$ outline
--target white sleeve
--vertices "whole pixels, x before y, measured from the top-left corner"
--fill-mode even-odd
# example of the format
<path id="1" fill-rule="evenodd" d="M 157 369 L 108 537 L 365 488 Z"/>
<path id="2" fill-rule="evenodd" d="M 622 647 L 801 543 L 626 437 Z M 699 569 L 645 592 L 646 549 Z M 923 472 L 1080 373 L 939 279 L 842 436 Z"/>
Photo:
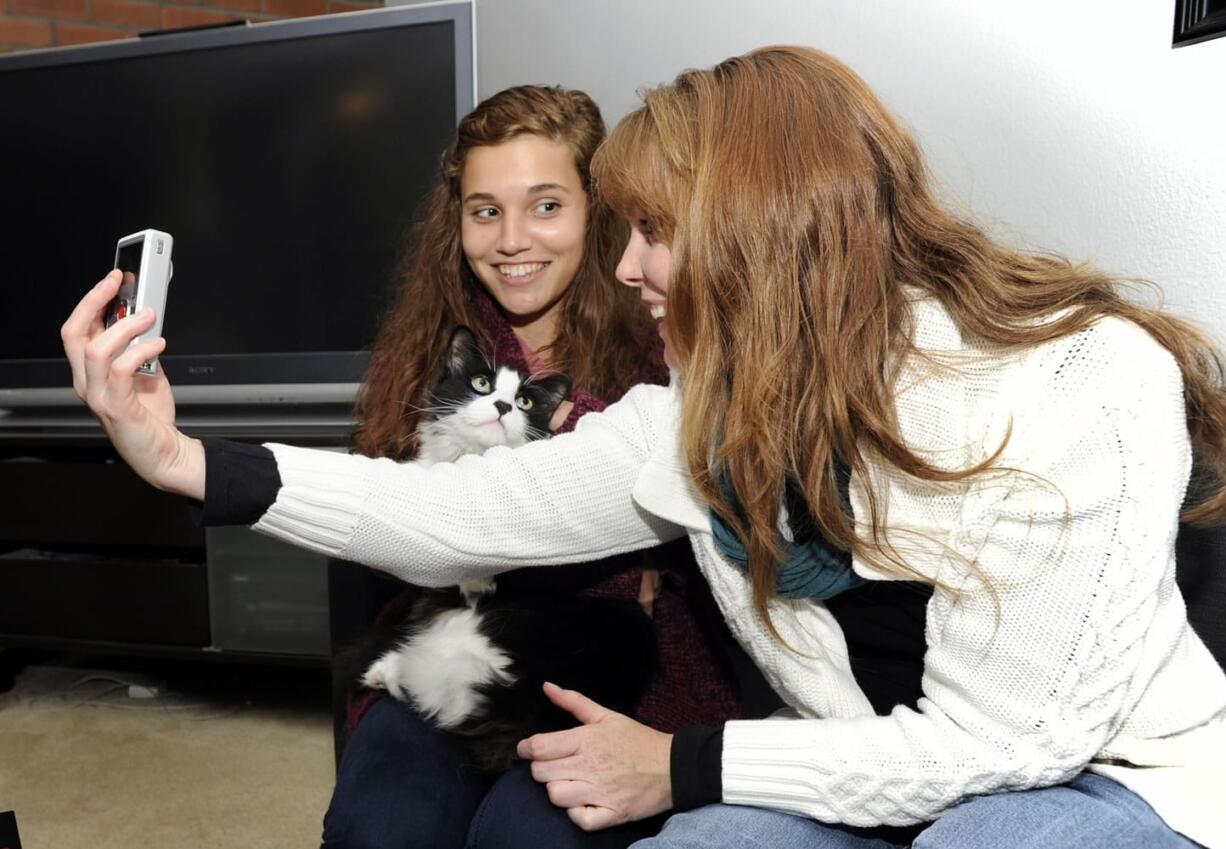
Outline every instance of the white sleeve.
<path id="1" fill-rule="evenodd" d="M 583 416 L 575 431 L 514 449 L 494 448 L 481 455 L 428 466 L 271 444 L 283 485 L 275 501 L 253 529 L 322 553 L 375 567 L 420 586 L 445 586 L 514 568 L 588 561 L 657 544 L 682 535 L 683 530 L 639 509 L 630 495 L 637 476 L 656 438 L 673 435 L 662 399 L 663 387 L 639 386 L 604 411 Z"/>
<path id="2" fill-rule="evenodd" d="M 1041 410 L 1013 431 L 1017 446 L 1030 444 L 1028 473 L 971 485 L 949 545 L 974 563 L 978 573 L 950 558 L 928 608 L 923 696 L 915 710 L 898 706 L 889 716 L 773 722 L 731 721 L 725 730 L 722 773 L 724 802 L 774 808 L 827 821 L 862 826 L 924 822 L 971 795 L 1052 785 L 1068 780 L 1102 749 L 1136 705 L 1186 627 L 1174 585 L 1173 543 L 1191 461 L 1180 375 L 1170 356 L 1143 358 L 1144 369 L 1131 374 L 1091 375 L 1082 398 L 1061 411 Z"/>

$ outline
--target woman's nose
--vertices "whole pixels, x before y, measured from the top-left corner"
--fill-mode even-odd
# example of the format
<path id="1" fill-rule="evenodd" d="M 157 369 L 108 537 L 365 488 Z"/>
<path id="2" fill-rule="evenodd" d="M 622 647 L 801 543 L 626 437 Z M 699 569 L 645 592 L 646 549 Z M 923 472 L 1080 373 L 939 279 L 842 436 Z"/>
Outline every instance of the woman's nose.
<path id="1" fill-rule="evenodd" d="M 531 245 L 526 226 L 518 215 L 505 214 L 502 221 L 497 248 L 500 253 L 508 256 L 516 254 L 528 249 Z"/>
<path id="2" fill-rule="evenodd" d="M 615 270 L 615 277 L 624 284 L 636 288 L 642 288 L 642 269 L 633 250 L 633 241 L 626 246 Z"/>

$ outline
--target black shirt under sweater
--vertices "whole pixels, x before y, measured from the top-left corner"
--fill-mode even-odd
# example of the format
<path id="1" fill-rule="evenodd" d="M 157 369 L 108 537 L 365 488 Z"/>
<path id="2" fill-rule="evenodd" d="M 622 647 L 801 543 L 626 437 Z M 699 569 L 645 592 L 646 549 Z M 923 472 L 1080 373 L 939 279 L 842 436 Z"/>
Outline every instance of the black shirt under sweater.
<path id="1" fill-rule="evenodd" d="M 873 581 L 828 599 L 825 603 L 845 634 L 852 672 L 877 714 L 888 714 L 897 704 L 914 707 L 921 694 L 926 607 L 932 588 L 915 582 Z M 265 447 L 215 438 L 205 438 L 206 479 L 204 503 L 196 502 L 196 521 L 205 526 L 255 524 L 273 503 L 282 484 L 273 453 Z M 722 726 L 697 726 L 680 729 L 674 736 L 669 757 L 674 810 L 684 810 L 722 801 Z M 735 671 L 749 718 L 763 718 L 783 705 L 740 646 L 729 638 L 724 648 Z"/>

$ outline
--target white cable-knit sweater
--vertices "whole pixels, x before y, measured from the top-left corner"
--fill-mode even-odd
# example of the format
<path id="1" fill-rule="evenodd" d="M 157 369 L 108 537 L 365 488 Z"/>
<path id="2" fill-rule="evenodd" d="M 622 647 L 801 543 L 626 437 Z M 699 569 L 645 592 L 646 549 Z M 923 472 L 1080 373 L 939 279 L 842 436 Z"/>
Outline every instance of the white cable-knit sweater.
<path id="1" fill-rule="evenodd" d="M 572 434 L 430 467 L 273 445 L 284 487 L 255 528 L 324 553 L 376 566 L 417 584 L 442 585 L 525 566 L 586 561 L 689 534 L 699 564 L 736 636 L 799 718 L 729 722 L 724 736 L 723 799 L 855 825 L 928 821 L 968 795 L 1063 783 L 1096 759 L 1164 764 L 1134 784 L 1126 767 L 1109 773 L 1142 793 L 1176 829 L 1207 845 L 1223 841 L 1216 811 L 1188 802 L 1192 782 L 1206 798 L 1226 798 L 1226 676 L 1188 625 L 1174 570 L 1174 538 L 1191 462 L 1180 376 L 1173 359 L 1140 328 L 1107 318 L 1086 331 L 1018 352 L 1000 352 L 965 336 L 935 300 L 913 304 L 916 354 L 903 360 L 896 389 L 899 420 L 909 446 L 942 467 L 963 468 L 988 456 L 1009 435 L 999 466 L 1015 469 L 956 484 L 919 483 L 869 458 L 869 474 L 887 502 L 889 542 L 912 566 L 938 583 L 927 610 L 924 696 L 917 705 L 877 717 L 852 677 L 840 628 L 821 602 L 776 600 L 771 606 L 773 621 L 797 654 L 775 642 L 753 613 L 747 576 L 715 551 L 705 507 L 691 486 L 678 446 L 679 389 L 640 385 L 603 413 L 586 416 Z M 853 476 L 850 493 L 857 520 L 867 517 L 864 481 Z M 869 579 L 889 579 L 857 559 L 853 568 Z"/>

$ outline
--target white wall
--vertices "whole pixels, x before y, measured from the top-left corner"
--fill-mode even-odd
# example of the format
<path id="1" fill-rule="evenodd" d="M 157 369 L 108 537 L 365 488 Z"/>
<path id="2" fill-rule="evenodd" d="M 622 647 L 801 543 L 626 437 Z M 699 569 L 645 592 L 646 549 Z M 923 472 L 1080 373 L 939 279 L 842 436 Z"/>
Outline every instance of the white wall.
<path id="1" fill-rule="evenodd" d="M 1226 38 L 1172 51 L 1170 46 L 1174 0 L 1028 0 L 1024 3 L 963 0 L 478 0 L 478 81 L 480 97 L 517 83 L 557 83 L 586 90 L 598 100 L 611 123 L 636 105 L 636 88 L 668 81 L 682 68 L 708 66 L 730 55 L 771 43 L 805 43 L 832 53 L 854 67 L 914 129 L 939 178 L 999 234 L 1020 245 L 1059 251 L 1075 259 L 1091 259 L 1110 271 L 1152 279 L 1162 285 L 1169 305 L 1204 325 L 1226 344 L 1226 101 L 1220 89 L 1226 74 Z"/>

